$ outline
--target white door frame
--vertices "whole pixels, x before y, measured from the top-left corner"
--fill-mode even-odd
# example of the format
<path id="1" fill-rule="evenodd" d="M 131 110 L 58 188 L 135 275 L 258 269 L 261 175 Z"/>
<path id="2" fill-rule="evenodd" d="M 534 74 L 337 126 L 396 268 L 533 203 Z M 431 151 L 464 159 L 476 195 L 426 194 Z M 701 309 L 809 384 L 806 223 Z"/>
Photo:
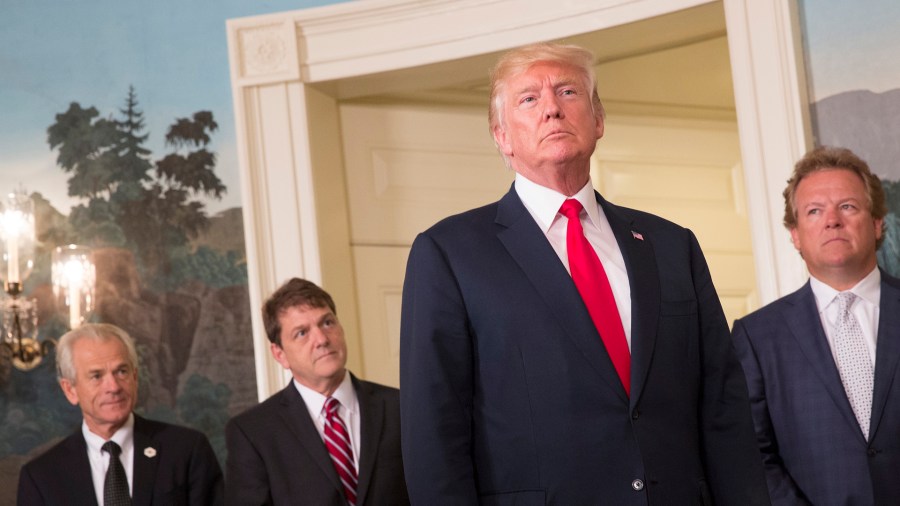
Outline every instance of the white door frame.
<path id="1" fill-rule="evenodd" d="M 339 86 L 340 80 L 442 62 L 503 50 L 535 41 L 557 39 L 625 24 L 713 2 L 709 0 L 588 0 L 557 2 L 530 0 L 366 0 L 269 15 L 228 20 L 227 27 L 246 238 L 251 305 L 258 309 L 265 295 L 293 275 L 321 282 L 324 275 L 320 255 L 325 241 L 350 241 L 346 221 L 331 219 L 346 209 L 339 189 L 323 198 L 320 186 L 336 188 L 342 184 L 342 170 L 324 171 L 323 162 L 341 164 L 334 149 L 316 153 L 331 135 L 339 135 L 336 101 L 323 91 L 322 83 Z M 810 137 L 795 0 L 724 0 L 725 12 L 760 301 L 765 304 L 800 286 L 805 272 L 781 225 L 781 192 L 795 160 L 806 151 Z M 284 386 L 286 374 L 270 357 L 259 310 L 252 311 L 259 398 L 264 399 Z M 360 343 L 349 343 L 352 368 Z M 352 297 L 337 297 L 345 309 Z M 349 254 L 340 260 L 353 265 Z M 329 234 L 319 233 L 327 225 Z"/>

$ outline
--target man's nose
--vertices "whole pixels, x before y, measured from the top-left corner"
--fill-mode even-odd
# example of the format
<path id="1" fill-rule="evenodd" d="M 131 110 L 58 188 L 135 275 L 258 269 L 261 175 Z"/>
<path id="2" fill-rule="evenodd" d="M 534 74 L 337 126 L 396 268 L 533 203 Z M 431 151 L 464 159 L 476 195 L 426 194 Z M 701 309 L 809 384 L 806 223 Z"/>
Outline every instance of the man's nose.
<path id="1" fill-rule="evenodd" d="M 558 119 L 563 117 L 562 109 L 560 106 L 557 96 L 554 94 L 546 98 L 544 105 L 545 110 L 544 111 L 545 118 L 548 119 L 554 118 Z"/>
<path id="2" fill-rule="evenodd" d="M 842 218 L 840 213 L 838 209 L 830 208 L 823 211 L 827 214 L 825 216 L 826 222 L 826 227 L 833 228 L 842 226 Z"/>
<path id="3" fill-rule="evenodd" d="M 121 384 L 118 378 L 113 374 L 108 374 L 104 376 L 103 386 L 105 390 L 112 392 L 119 391 L 121 388 Z"/>
<path id="4" fill-rule="evenodd" d="M 327 333 L 321 328 L 316 327 L 311 330 L 311 338 L 316 346 L 323 346 L 329 344 L 329 339 Z"/>

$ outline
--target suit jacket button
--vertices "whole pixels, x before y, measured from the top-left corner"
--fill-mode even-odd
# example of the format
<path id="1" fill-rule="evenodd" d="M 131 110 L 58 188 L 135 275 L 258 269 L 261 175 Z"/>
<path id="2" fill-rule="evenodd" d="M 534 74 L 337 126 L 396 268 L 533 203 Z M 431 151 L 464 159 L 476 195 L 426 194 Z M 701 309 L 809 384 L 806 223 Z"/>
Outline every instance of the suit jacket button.
<path id="1" fill-rule="evenodd" d="M 632 418 L 633 420 L 637 420 L 640 416 L 640 411 L 636 410 L 632 412 Z"/>
<path id="2" fill-rule="evenodd" d="M 871 457 L 872 457 L 876 456 L 877 452 L 878 451 L 874 448 L 870 448 L 867 450 L 867 454 Z"/>
<path id="3" fill-rule="evenodd" d="M 631 484 L 633 490 L 638 491 L 639 491 L 643 490 L 644 486 L 644 482 L 640 479 L 635 479 Z"/>

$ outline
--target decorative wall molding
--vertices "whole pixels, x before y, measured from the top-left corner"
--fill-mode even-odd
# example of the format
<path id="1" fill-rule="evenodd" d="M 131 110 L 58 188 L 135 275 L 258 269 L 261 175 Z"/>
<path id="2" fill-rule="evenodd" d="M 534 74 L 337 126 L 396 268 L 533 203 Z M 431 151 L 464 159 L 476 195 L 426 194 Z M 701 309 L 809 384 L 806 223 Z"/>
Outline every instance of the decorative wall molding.
<path id="1" fill-rule="evenodd" d="M 811 135 L 796 0 L 724 0 L 739 130 L 760 300 L 763 305 L 799 288 L 806 279 L 805 266 L 790 242 L 789 235 L 782 225 L 783 201 L 781 195 L 795 163 L 811 146 Z"/>
<path id="2" fill-rule="evenodd" d="M 429 64 L 503 50 L 530 42 L 561 38 L 620 25 L 709 3 L 709 0 L 572 0 L 564 2 L 523 2 L 519 0 L 364 0 L 276 14 L 228 20 L 229 35 L 253 28 L 292 24 L 296 32 L 301 80 L 305 82 L 323 82 Z"/>
<path id="3" fill-rule="evenodd" d="M 290 19 L 268 24 L 242 27 L 230 32 L 234 39 L 236 61 L 232 61 L 232 69 L 236 71 L 235 80 L 240 86 L 245 86 L 275 82 L 298 80 L 300 76 L 300 64 L 297 53 L 295 25 Z"/>

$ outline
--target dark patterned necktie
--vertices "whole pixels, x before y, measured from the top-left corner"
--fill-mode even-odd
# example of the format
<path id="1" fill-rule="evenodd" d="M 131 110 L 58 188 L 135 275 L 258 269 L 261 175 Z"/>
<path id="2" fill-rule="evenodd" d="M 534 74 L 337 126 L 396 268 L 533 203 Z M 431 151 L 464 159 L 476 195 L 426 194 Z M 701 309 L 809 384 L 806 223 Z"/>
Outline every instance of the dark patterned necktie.
<path id="1" fill-rule="evenodd" d="M 594 323 L 617 373 L 624 387 L 626 394 L 630 395 L 630 352 L 618 308 L 606 273 L 594 249 L 584 234 L 580 219 L 580 212 L 583 208 L 580 202 L 574 199 L 568 199 L 562 205 L 559 212 L 567 217 L 567 252 L 570 272 L 574 282 Z"/>
<path id="2" fill-rule="evenodd" d="M 125 471 L 120 459 L 121 449 L 118 444 L 112 441 L 105 442 L 101 449 L 110 454 L 110 461 L 105 478 L 104 487 L 104 506 L 131 506 L 132 503 Z"/>

